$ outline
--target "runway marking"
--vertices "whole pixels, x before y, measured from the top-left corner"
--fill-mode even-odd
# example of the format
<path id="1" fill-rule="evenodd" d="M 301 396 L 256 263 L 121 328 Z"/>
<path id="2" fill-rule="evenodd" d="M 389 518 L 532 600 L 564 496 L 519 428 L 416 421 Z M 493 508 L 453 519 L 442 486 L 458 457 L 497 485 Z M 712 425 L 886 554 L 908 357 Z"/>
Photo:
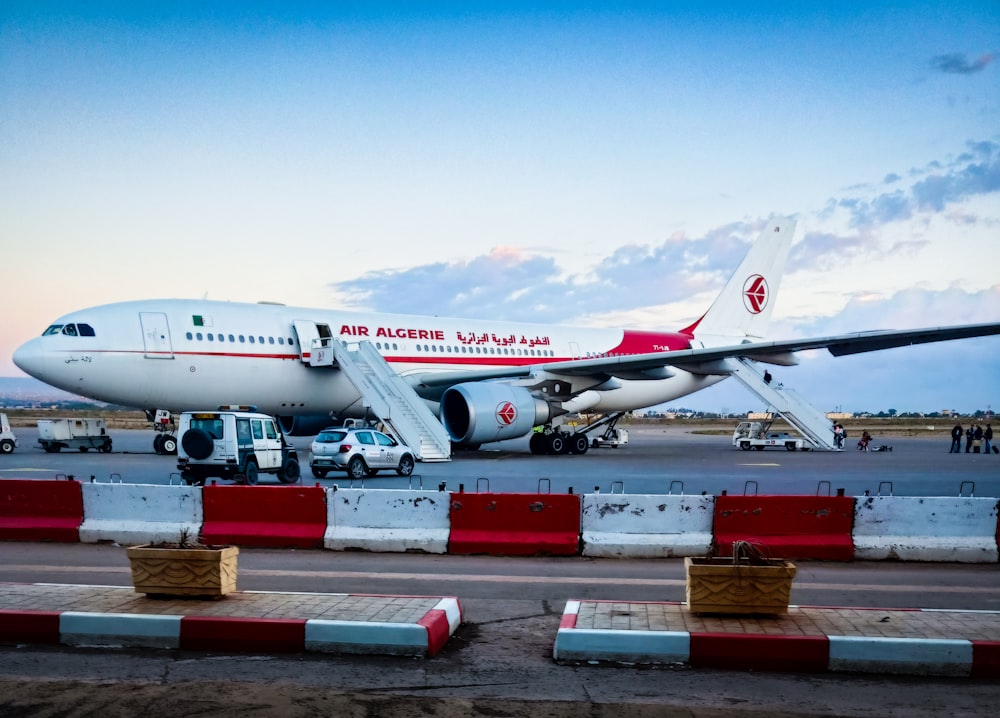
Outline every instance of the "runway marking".
<path id="1" fill-rule="evenodd" d="M 39 468 L 9 468 L 7 469 L 0 469 L 0 472 L 38 472 L 53 473 L 59 471 L 55 469 Z"/>
<path id="2" fill-rule="evenodd" d="M 782 465 L 778 463 L 744 463 L 738 465 L 743 466 L 747 466 L 768 467 L 779 467 Z"/>
<path id="3" fill-rule="evenodd" d="M 270 569 L 247 569 L 240 567 L 239 574 L 260 577 L 301 577 L 338 579 L 449 581 L 467 583 L 509 583 L 540 584 L 547 583 L 571 585 L 654 586 L 684 587 L 687 579 L 664 579 L 609 577 L 604 578 L 567 576 L 561 577 L 507 574 L 462 574 L 336 571 L 290 570 Z M 994 588 L 986 587 L 949 586 L 929 587 L 925 585 L 793 582 L 793 589 L 851 591 L 876 591 L 923 592 L 967 594 L 1000 595 L 1000 586 Z M 32 564 L 28 565 L 0 565 L 6 573 L 17 571 L 24 572 L 129 574 L 131 568 L 116 566 L 42 566 Z"/>

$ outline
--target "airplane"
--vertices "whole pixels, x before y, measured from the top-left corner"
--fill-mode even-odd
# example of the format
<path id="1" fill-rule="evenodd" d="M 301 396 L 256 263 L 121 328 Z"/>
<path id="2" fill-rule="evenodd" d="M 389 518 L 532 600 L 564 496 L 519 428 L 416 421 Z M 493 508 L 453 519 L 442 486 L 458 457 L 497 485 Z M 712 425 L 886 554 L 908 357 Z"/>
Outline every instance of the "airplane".
<path id="1" fill-rule="evenodd" d="M 673 332 L 567 326 L 482 319 L 451 318 L 189 299 L 151 299 L 108 304 L 65 314 L 14 352 L 13 362 L 26 373 L 60 389 L 104 402 L 145 409 L 149 416 L 230 405 L 250 405 L 277 418 L 287 436 L 312 436 L 336 420 L 368 416 L 370 404 L 336 361 L 323 357 L 332 338 L 352 345 L 368 342 L 397 376 L 402 377 L 443 425 L 454 449 L 531 435 L 532 453 L 585 453 L 589 442 L 583 430 L 566 431 L 555 420 L 575 413 L 599 414 L 616 421 L 623 413 L 669 402 L 718 383 L 747 366 L 798 364 L 797 352 L 824 348 L 836 356 L 1000 333 L 1000 323 L 865 332 L 791 340 L 769 340 L 767 332 L 796 225 L 792 218 L 772 217 L 707 311 L 690 325 Z M 177 451 L 172 437 L 167 449 L 153 443 L 159 454 Z"/>

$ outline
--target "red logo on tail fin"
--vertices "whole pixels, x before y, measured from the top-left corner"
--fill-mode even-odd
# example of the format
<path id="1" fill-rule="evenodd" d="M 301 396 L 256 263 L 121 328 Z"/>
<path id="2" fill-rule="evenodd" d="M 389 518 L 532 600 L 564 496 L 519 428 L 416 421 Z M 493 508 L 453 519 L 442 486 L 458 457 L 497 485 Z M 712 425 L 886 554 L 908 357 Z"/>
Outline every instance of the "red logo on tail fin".
<path id="1" fill-rule="evenodd" d="M 766 307 L 768 299 L 768 286 L 765 279 L 762 275 L 756 274 L 749 277 L 744 284 L 743 291 L 744 304 L 748 311 L 753 314 L 758 314 Z"/>

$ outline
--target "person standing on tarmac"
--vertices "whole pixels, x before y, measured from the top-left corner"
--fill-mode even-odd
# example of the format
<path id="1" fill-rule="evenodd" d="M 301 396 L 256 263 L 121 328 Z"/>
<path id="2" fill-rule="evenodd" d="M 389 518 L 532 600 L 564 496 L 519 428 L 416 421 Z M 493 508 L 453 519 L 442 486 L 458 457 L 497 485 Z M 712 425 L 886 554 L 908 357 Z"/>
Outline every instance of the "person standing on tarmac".
<path id="1" fill-rule="evenodd" d="M 981 425 L 977 424 L 973 435 L 973 453 L 980 453 L 981 449 L 981 445 L 984 434 L 983 430 Z"/>
<path id="2" fill-rule="evenodd" d="M 961 453 L 961 442 L 963 431 L 961 425 L 956 424 L 953 428 L 951 432 L 952 443 L 949 453 Z"/>
<path id="3" fill-rule="evenodd" d="M 991 448 L 993 436 L 993 432 L 990 424 L 987 424 L 985 430 L 983 434 L 984 444 L 984 453 L 989 454 L 991 453 Z"/>
<path id="4" fill-rule="evenodd" d="M 970 424 L 969 428 L 966 430 L 965 434 L 966 438 L 965 453 L 970 453 L 972 445 L 974 434 L 974 424 Z"/>

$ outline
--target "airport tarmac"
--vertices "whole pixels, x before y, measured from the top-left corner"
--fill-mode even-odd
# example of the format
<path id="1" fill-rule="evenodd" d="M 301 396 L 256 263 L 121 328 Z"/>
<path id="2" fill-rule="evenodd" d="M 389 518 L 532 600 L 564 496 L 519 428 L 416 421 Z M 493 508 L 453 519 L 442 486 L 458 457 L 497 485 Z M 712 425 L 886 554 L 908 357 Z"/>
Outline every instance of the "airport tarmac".
<path id="1" fill-rule="evenodd" d="M 418 464 L 413 476 L 406 479 L 388 471 L 352 485 L 374 488 L 437 488 L 443 483 L 449 491 L 544 492 L 663 494 L 667 493 L 706 494 L 834 494 L 840 488 L 849 496 L 888 494 L 900 496 L 1000 496 L 1000 455 L 948 454 L 950 437 L 875 437 L 875 444 L 892 446 L 893 451 L 791 452 L 780 449 L 745 452 L 733 447 L 728 436 L 699 434 L 680 427 L 630 427 L 630 442 L 626 447 L 592 449 L 583 456 L 534 456 L 528 451 L 526 439 L 498 443 L 476 452 L 457 452 L 450 462 Z M 15 453 L 0 458 L 0 478 L 49 478 L 71 476 L 83 480 L 160 484 L 180 481 L 175 457 L 152 453 L 153 431 L 111 430 L 115 448 L 111 454 L 68 452 L 47 455 L 36 445 L 37 429 L 18 428 L 20 447 Z M 310 437 L 292 437 L 303 466 L 303 484 L 352 486 L 345 473 L 314 480 L 307 467 Z M 275 477 L 261 476 L 262 484 L 278 483 Z"/>

